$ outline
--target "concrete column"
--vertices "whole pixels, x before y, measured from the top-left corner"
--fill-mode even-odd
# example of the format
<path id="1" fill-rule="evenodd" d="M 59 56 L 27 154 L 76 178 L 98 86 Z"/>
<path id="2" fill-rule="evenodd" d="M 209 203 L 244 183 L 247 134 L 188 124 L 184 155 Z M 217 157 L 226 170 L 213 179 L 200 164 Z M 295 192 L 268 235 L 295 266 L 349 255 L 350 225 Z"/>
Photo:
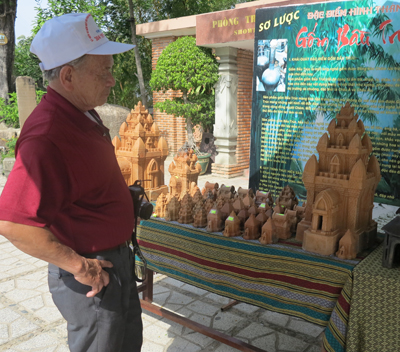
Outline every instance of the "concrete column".
<path id="1" fill-rule="evenodd" d="M 224 47 L 222 48 L 216 48 L 216 56 L 220 58 L 219 63 L 219 79 L 215 87 L 215 116 L 214 133 L 215 141 L 214 143 L 217 147 L 218 154 L 215 159 L 215 164 L 226 165 L 237 164 L 236 156 L 237 136 L 237 90 L 238 86 L 237 63 L 236 58 L 238 49 L 230 47 Z"/>
<path id="2" fill-rule="evenodd" d="M 17 94 L 18 106 L 19 119 L 21 130 L 23 125 L 27 118 L 36 107 L 36 93 L 35 84 L 34 80 L 30 77 L 26 76 L 20 76 L 16 78 L 16 90 Z"/>

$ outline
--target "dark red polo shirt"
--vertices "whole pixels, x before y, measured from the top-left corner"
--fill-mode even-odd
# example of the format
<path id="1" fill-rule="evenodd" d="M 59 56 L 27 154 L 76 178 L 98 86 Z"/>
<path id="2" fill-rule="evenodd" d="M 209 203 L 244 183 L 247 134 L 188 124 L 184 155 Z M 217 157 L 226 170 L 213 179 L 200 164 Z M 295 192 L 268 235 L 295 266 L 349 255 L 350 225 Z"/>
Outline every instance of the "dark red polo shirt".
<path id="1" fill-rule="evenodd" d="M 108 136 L 108 129 L 92 121 L 69 102 L 49 87 L 48 92 L 24 124 L 16 149 L 16 162 L 0 198 L 0 220 L 41 227 L 48 227 L 59 240 L 79 253 L 90 253 L 117 246 L 130 238 L 134 224 L 133 206 L 129 191 L 121 173 L 114 152 L 114 148 Z"/>

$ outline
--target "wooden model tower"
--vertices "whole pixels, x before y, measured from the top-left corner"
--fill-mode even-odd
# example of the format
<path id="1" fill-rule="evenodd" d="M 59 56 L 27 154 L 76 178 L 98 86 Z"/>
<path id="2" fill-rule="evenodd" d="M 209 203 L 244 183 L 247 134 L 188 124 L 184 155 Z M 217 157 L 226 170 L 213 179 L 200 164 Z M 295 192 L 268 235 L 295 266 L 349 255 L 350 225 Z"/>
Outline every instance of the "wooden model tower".
<path id="1" fill-rule="evenodd" d="M 328 128 L 329 136 L 326 132 L 320 139 L 317 146 L 319 161 L 313 154 L 305 165 L 302 179 L 307 190 L 307 205 L 304 218 L 298 225 L 297 230 L 298 238 L 303 236 L 303 249 L 309 251 L 325 255 L 334 254 L 338 248 L 339 241 L 344 234 L 348 232 L 355 240 L 356 254 L 369 247 L 375 240 L 378 225 L 372 219 L 372 215 L 374 194 L 381 177 L 379 163 L 374 155 L 370 156 L 372 149 L 372 143 L 365 131 L 363 123 L 347 102 L 335 119 L 331 121 Z M 339 255 L 348 251 L 344 246 L 352 241 L 345 241 L 341 247 Z"/>
<path id="2" fill-rule="evenodd" d="M 116 155 L 121 171 L 128 186 L 133 184 L 137 180 L 141 180 L 147 194 L 150 200 L 156 200 L 160 193 L 167 194 L 168 188 L 164 183 L 164 162 L 168 154 L 168 148 L 167 143 L 164 137 L 160 137 L 160 133 L 158 128 L 152 117 L 143 106 L 140 101 L 128 115 L 126 121 L 121 126 L 119 132 L 121 140 L 116 136 L 113 140 Z"/>
<path id="3" fill-rule="evenodd" d="M 198 177 L 201 170 L 201 166 L 197 162 L 198 159 L 196 155 L 192 150 L 187 151 L 189 152 L 183 151 L 178 152 L 173 161 L 169 166 L 168 170 L 171 176 L 170 181 L 170 193 L 173 195 L 177 194 L 180 196 L 186 194 L 186 192 L 190 192 L 191 190 L 192 183 L 197 184 Z"/>

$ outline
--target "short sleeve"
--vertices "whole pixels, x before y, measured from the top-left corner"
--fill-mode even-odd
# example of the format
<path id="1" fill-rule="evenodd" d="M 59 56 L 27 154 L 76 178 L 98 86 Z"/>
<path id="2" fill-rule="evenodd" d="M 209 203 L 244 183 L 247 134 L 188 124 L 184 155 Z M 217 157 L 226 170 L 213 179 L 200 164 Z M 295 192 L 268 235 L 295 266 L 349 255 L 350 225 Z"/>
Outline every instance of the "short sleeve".
<path id="1" fill-rule="evenodd" d="M 70 187 L 71 183 L 68 169 L 62 153 L 51 141 L 44 137 L 35 137 L 23 140 L 18 146 L 18 151 L 15 164 L 12 171 L 9 176 L 0 198 L 0 220 L 4 220 L 27 225 L 42 227 L 51 225 L 59 212 L 69 204 L 71 191 Z"/>

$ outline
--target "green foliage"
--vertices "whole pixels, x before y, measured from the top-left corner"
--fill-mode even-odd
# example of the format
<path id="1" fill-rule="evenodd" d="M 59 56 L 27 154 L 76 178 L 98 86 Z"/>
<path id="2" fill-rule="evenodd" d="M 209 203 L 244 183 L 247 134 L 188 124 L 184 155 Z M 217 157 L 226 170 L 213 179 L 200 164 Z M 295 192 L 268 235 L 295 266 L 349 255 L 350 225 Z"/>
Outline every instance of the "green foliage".
<path id="1" fill-rule="evenodd" d="M 160 1 L 151 1 L 154 3 L 157 14 L 160 18 L 158 19 L 178 18 L 176 17 L 186 16 L 204 13 L 229 9 L 234 8 L 234 4 L 241 3 L 252 1 L 253 0 L 162 0 Z"/>
<path id="2" fill-rule="evenodd" d="M 19 40 L 15 48 L 14 69 L 14 73 L 13 73 L 15 77 L 22 76 L 28 76 L 34 79 L 36 86 L 41 89 L 44 89 L 43 81 L 42 77 L 42 73 L 39 67 L 39 63 L 40 61 L 35 55 L 30 52 L 30 46 L 33 39 L 33 36 L 28 37 L 22 36 L 17 39 Z"/>
<path id="3" fill-rule="evenodd" d="M 46 91 L 41 90 L 37 90 L 36 93 L 36 103 L 39 104 L 44 94 L 45 96 L 46 92 Z"/>
<path id="4" fill-rule="evenodd" d="M 4 122 L 7 126 L 14 127 L 16 128 L 19 127 L 19 119 L 17 101 L 17 95 L 15 92 L 9 94 L 9 99 L 8 103 L 2 98 L 0 98 L 0 122 Z"/>
<path id="5" fill-rule="evenodd" d="M 181 116 L 187 119 L 190 118 L 193 124 L 201 124 L 204 129 L 211 129 L 214 122 L 215 113 L 214 90 L 214 86 L 218 79 L 218 65 L 214 56 L 209 49 L 197 47 L 194 37 L 181 37 L 167 46 L 161 54 L 157 62 L 156 68 L 153 72 L 150 82 L 151 88 L 156 91 L 165 91 L 169 89 L 182 91 L 183 96 L 174 98 L 163 102 L 156 103 L 155 107 L 170 114 L 177 116 Z"/>
<path id="6" fill-rule="evenodd" d="M 103 31 L 109 40 L 125 43 L 131 43 L 131 34 L 128 0 L 48 0 L 46 9 L 40 6 L 40 0 L 35 0 L 37 4 L 35 22 L 32 33 L 34 36 L 48 19 L 72 12 L 91 13 L 95 21 Z M 184 16 L 233 8 L 236 3 L 246 2 L 247 0 L 133 0 L 134 10 L 134 16 L 137 24 L 156 21 Z M 136 75 L 137 69 L 133 50 L 114 56 L 114 65 L 113 74 L 117 84 L 112 89 L 107 102 L 132 108 L 140 99 L 140 91 L 138 79 Z M 42 76 L 38 66 L 39 60 L 28 50 L 33 37 L 29 37 L 18 43 L 16 56 L 15 75 L 25 75 L 33 77 L 38 87 L 43 88 Z M 136 37 L 140 55 L 145 86 L 148 93 L 147 99 L 151 107 L 152 93 L 149 84 L 152 71 L 152 56 L 151 41 L 142 37 Z"/>
<path id="7" fill-rule="evenodd" d="M 17 99 L 17 93 L 14 92 L 9 94 L 9 98 L 8 103 L 2 98 L 0 98 L 0 122 L 4 122 L 7 126 L 17 128 L 19 127 L 19 117 Z M 43 96 L 46 92 L 41 90 L 36 90 L 36 103 L 38 104 Z"/>
<path id="8" fill-rule="evenodd" d="M 111 90 L 108 102 L 132 108 L 140 99 L 140 92 L 139 81 L 136 73 L 137 71 L 134 49 L 130 51 L 120 54 L 114 56 L 114 63 L 113 72 L 116 84 Z M 108 39 L 119 42 L 131 43 L 131 29 L 129 21 L 129 14 L 127 11 L 120 13 L 116 4 L 114 4 L 115 9 L 111 11 L 112 5 L 107 8 L 110 12 L 110 17 L 112 21 L 109 26 L 106 35 Z M 152 106 L 152 93 L 149 85 L 149 81 L 151 76 L 152 64 L 152 52 L 151 41 L 142 37 L 136 37 L 137 44 L 141 61 L 142 70 L 147 97 L 148 105 Z"/>
<path id="9" fill-rule="evenodd" d="M 2 160 L 5 158 L 11 158 L 15 157 L 15 149 L 18 137 L 14 137 L 6 141 L 6 145 L 5 146 L 6 152 L 4 153 L 0 152 L 1 160 Z"/>
<path id="10" fill-rule="evenodd" d="M 35 19 L 36 23 L 32 31 L 34 35 L 37 33 L 46 21 L 56 16 L 60 16 L 64 14 L 76 12 L 77 13 L 91 13 L 96 22 L 100 28 L 105 29 L 107 25 L 107 17 L 105 13 L 107 5 L 105 1 L 99 0 L 48 0 L 48 4 L 46 8 L 39 7 L 38 5 L 35 9 L 37 12 Z M 41 0 L 36 0 L 37 4 L 40 5 Z"/>

